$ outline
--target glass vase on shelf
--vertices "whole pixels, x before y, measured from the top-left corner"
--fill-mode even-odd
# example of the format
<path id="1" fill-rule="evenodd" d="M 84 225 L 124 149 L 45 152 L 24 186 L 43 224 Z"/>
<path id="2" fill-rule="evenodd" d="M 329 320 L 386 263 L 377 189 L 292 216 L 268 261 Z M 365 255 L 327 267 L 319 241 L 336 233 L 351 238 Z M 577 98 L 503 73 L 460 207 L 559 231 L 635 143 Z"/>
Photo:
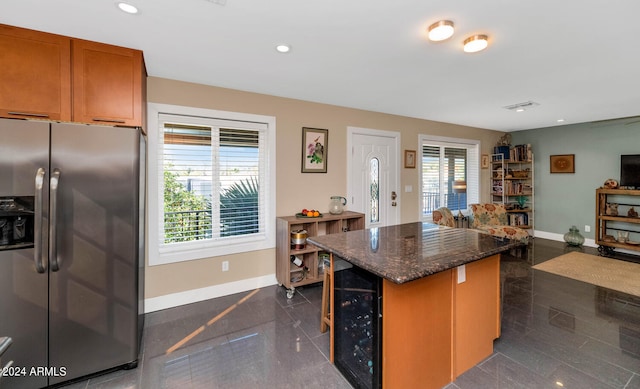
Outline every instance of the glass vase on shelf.
<path id="1" fill-rule="evenodd" d="M 568 244 L 572 246 L 580 246 L 584 243 L 585 239 L 580 233 L 577 227 L 575 225 L 570 228 L 569 232 L 565 233 L 564 236 L 564 241 Z"/>

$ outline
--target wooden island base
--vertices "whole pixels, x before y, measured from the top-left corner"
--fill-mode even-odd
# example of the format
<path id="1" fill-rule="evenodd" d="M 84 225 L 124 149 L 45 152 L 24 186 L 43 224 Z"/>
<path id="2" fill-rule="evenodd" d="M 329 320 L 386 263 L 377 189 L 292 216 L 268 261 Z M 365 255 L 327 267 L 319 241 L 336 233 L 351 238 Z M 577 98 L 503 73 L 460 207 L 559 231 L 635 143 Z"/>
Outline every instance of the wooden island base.
<path id="1" fill-rule="evenodd" d="M 354 387 L 391 389 L 398 388 L 442 388 L 493 353 L 493 341 L 500 336 L 500 254 L 520 245 L 517 241 L 497 238 L 474 230 L 444 227 L 422 222 L 409 223 L 312 237 L 308 240 L 331 254 L 331 360 L 343 375 Z"/>
<path id="2" fill-rule="evenodd" d="M 464 265 L 464 271 L 459 267 L 444 271 L 405 284 L 397 284 L 384 279 L 382 290 L 382 387 L 386 389 L 397 388 L 442 388 L 464 372 L 492 354 L 494 340 L 500 336 L 499 292 L 500 268 L 500 254 L 492 256 Z M 457 282 L 463 271 L 466 275 L 464 282 Z M 333 351 L 333 332 L 330 345 Z"/>

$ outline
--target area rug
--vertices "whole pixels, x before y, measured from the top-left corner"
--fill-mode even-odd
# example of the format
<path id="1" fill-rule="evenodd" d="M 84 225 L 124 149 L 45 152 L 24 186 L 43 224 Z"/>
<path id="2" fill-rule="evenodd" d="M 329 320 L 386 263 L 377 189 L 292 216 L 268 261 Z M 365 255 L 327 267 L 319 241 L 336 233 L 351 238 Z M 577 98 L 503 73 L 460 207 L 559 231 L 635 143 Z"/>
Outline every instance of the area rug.
<path id="1" fill-rule="evenodd" d="M 533 266 L 533 269 L 539 270 L 574 279 L 580 281 L 637 296 L 640 296 L 640 264 L 577 252 L 572 252 L 557 257 Z"/>

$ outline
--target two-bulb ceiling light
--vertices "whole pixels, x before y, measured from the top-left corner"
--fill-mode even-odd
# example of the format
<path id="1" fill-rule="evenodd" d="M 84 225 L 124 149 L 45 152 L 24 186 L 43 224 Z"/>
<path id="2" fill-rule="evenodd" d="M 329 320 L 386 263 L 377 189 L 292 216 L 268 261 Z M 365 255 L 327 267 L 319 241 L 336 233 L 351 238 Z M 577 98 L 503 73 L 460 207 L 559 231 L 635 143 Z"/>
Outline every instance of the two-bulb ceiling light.
<path id="1" fill-rule="evenodd" d="M 434 23 L 428 27 L 428 38 L 432 41 L 439 42 L 450 38 L 454 33 L 454 22 L 447 20 L 441 20 L 435 23 Z M 464 40 L 463 45 L 463 50 L 466 52 L 471 53 L 480 51 L 484 49 L 488 46 L 488 39 L 487 35 L 474 35 Z"/>

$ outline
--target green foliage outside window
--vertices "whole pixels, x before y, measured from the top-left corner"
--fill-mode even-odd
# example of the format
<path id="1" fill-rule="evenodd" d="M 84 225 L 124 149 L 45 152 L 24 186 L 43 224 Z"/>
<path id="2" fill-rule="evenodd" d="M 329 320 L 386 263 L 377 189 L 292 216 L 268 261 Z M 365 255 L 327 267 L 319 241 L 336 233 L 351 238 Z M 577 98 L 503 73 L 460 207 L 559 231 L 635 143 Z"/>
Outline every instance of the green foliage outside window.
<path id="1" fill-rule="evenodd" d="M 182 242 L 203 239 L 211 237 L 211 204 L 204 196 L 195 194 L 187 189 L 184 184 L 178 181 L 179 174 L 166 170 L 164 172 L 164 219 L 165 243 L 169 243 Z"/>
<path id="2" fill-rule="evenodd" d="M 203 196 L 194 193 L 188 190 L 185 185 L 178 181 L 179 175 L 171 171 L 165 170 L 164 175 L 164 219 L 165 243 L 182 242 L 212 238 L 212 217 L 210 201 Z M 224 237 L 249 234 L 259 232 L 259 203 L 258 198 L 259 188 L 257 179 L 251 178 L 235 183 L 221 193 L 220 198 L 220 236 Z"/>
<path id="3" fill-rule="evenodd" d="M 259 188 L 257 179 L 251 178 L 235 183 L 222 193 L 220 197 L 220 202 L 221 236 L 229 236 L 249 234 L 259 232 L 259 209 L 258 198 Z"/>

